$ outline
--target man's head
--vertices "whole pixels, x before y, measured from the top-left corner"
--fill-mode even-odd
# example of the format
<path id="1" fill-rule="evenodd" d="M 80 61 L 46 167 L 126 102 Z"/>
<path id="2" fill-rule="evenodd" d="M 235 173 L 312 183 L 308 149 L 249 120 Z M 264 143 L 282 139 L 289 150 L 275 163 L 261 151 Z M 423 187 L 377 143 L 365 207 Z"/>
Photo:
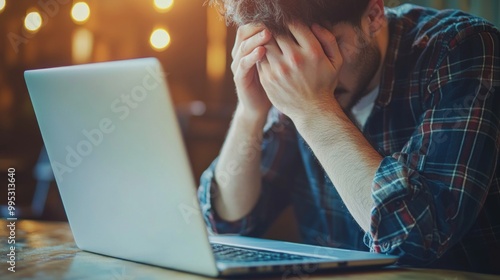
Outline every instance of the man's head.
<path id="1" fill-rule="evenodd" d="M 363 13 L 366 9 L 370 0 L 210 0 L 211 4 L 221 7 L 228 22 L 238 25 L 263 23 L 274 35 L 280 35 L 288 32 L 287 24 L 294 21 L 299 21 L 309 25 L 313 23 L 332 25 L 341 22 L 347 22 L 358 27 Z"/>
<path id="2" fill-rule="evenodd" d="M 342 55 L 345 61 L 339 74 L 339 83 L 334 95 L 346 112 L 359 101 L 359 99 L 378 84 L 377 77 L 385 50 L 379 35 L 384 23 L 385 18 L 384 13 L 383 0 L 209 0 L 211 4 L 220 7 L 229 23 L 233 23 L 239 26 L 246 24 L 263 24 L 274 36 L 291 35 L 288 30 L 288 24 L 294 22 L 301 22 L 310 25 L 317 23 L 327 28 L 335 35 Z"/>

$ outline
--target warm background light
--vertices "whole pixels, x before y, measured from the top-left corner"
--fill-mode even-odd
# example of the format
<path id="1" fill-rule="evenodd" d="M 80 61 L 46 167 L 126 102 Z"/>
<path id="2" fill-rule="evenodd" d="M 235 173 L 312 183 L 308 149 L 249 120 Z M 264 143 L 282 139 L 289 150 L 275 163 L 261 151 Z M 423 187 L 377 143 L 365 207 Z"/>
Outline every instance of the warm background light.
<path id="1" fill-rule="evenodd" d="M 72 59 L 74 64 L 89 63 L 92 55 L 94 40 L 92 32 L 87 29 L 83 28 L 78 28 L 73 32 L 72 41 Z"/>
<path id="2" fill-rule="evenodd" d="M 78 2 L 73 5 L 71 13 L 72 17 L 75 22 L 80 24 L 85 22 L 89 19 L 90 15 L 90 8 L 87 3 L 83 2 Z"/>
<path id="3" fill-rule="evenodd" d="M 226 73 L 226 46 L 227 28 L 224 21 L 220 19 L 217 9 L 207 9 L 207 39 L 208 39 L 207 46 L 207 59 L 206 63 L 207 71 L 207 75 L 212 82 L 218 83 L 223 79 Z"/>
<path id="4" fill-rule="evenodd" d="M 162 51 L 166 49 L 169 45 L 171 39 L 169 34 L 165 29 L 159 28 L 153 31 L 150 37 L 150 43 L 153 48 L 158 51 Z"/>
<path id="5" fill-rule="evenodd" d="M 39 12 L 34 11 L 27 14 L 24 21 L 25 28 L 29 31 L 34 32 L 38 31 L 42 25 L 42 18 Z"/>
<path id="6" fill-rule="evenodd" d="M 0 0 L 0 14 L 4 9 L 6 4 L 5 0 Z"/>
<path id="7" fill-rule="evenodd" d="M 154 4 L 156 9 L 160 11 L 167 11 L 171 9 L 174 3 L 174 0 L 154 0 Z"/>

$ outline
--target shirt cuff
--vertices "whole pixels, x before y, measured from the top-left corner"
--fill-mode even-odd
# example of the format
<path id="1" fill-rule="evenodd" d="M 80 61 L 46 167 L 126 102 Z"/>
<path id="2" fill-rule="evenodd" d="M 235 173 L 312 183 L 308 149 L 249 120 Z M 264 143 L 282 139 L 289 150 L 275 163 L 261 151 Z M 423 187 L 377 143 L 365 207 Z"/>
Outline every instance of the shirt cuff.
<path id="1" fill-rule="evenodd" d="M 235 222 L 229 222 L 225 221 L 218 216 L 212 205 L 213 198 L 218 194 L 218 186 L 215 180 L 215 176 L 214 172 L 217 161 L 216 159 L 207 170 L 202 174 L 198 191 L 198 197 L 203 217 L 207 226 L 207 228 L 210 234 L 244 234 L 248 228 L 248 217 Z"/>
<path id="2" fill-rule="evenodd" d="M 405 154 L 399 153 L 391 157 L 387 157 L 383 159 L 375 175 L 372 186 L 372 196 L 375 205 L 371 214 L 371 226 L 370 231 L 365 234 L 364 241 L 372 252 L 394 254 L 398 255 L 401 254 L 400 246 L 408 237 L 410 231 L 416 226 L 416 220 L 413 216 L 406 202 L 410 200 L 420 192 L 420 183 L 416 180 L 419 176 L 418 170 L 421 169 L 424 163 L 425 157 L 417 154 Z"/>

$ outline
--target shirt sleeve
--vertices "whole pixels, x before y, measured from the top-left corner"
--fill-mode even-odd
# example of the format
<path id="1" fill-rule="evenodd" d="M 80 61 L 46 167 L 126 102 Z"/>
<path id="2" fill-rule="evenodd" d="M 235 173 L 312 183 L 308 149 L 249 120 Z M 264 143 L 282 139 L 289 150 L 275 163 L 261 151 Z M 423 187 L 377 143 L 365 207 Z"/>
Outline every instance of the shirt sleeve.
<path id="1" fill-rule="evenodd" d="M 198 192 L 198 198 L 200 202 L 202 213 L 210 233 L 215 234 L 223 234 L 227 233 L 254 236 L 259 236 L 263 234 L 274 220 L 289 203 L 289 193 L 288 188 L 294 179 L 295 170 L 301 167 L 299 158 L 300 156 L 297 144 L 297 140 L 296 131 L 291 121 L 283 115 L 272 109 L 269 114 L 267 123 L 264 129 L 264 134 L 261 149 L 262 156 L 261 161 L 262 191 L 259 199 L 256 205 L 249 215 L 236 222 L 228 222 L 221 219 L 212 206 L 213 197 L 217 195 L 218 187 L 215 178 L 215 169 L 217 162 L 217 158 L 202 175 Z"/>
<path id="2" fill-rule="evenodd" d="M 400 255 L 400 264 L 417 265 L 425 265 L 437 259 L 458 242 L 470 230 L 483 207 L 491 185 L 495 182 L 495 171 L 498 167 L 500 148 L 500 54 L 500 45 L 498 33 L 482 32 L 469 37 L 449 50 L 430 80 L 427 89 L 430 94 L 430 106 L 421 117 L 420 123 L 401 152 L 396 153 L 383 159 L 373 181 L 372 192 L 375 205 L 372 211 L 371 230 L 365 235 L 365 241 L 372 251 Z"/>

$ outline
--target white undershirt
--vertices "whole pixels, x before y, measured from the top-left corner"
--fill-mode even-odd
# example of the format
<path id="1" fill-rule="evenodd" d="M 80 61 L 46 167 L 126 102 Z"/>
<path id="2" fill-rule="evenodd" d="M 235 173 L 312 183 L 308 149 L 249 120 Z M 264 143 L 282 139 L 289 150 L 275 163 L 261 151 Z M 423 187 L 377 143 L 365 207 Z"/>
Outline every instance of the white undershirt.
<path id="1" fill-rule="evenodd" d="M 379 92 L 379 86 L 372 91 L 368 94 L 359 100 L 359 101 L 351 110 L 352 113 L 359 125 L 361 130 L 363 130 L 364 126 L 365 126 L 366 122 L 372 111 Z"/>

